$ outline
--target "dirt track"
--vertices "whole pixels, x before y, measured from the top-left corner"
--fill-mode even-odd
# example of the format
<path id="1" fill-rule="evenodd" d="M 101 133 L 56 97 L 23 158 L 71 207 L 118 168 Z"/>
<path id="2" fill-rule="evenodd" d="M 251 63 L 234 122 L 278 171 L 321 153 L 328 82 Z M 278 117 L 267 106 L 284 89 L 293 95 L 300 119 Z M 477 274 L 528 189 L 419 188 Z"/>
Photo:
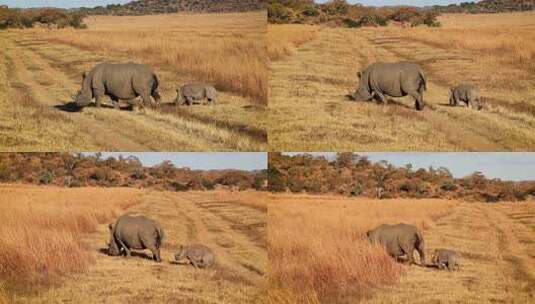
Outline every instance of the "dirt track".
<path id="1" fill-rule="evenodd" d="M 458 250 L 462 256 L 462 265 L 459 271 L 439 271 L 435 269 L 412 266 L 398 284 L 375 291 L 374 296 L 366 302 L 377 303 L 527 303 L 535 301 L 535 259 L 532 236 L 535 229 L 535 212 L 529 204 L 525 204 L 521 207 L 511 203 L 491 205 L 479 203 L 462 203 L 453 209 L 452 213 L 438 221 L 436 226 L 425 232 L 426 246 L 426 253 L 430 259 L 433 248 L 450 248 Z"/>
<path id="2" fill-rule="evenodd" d="M 20 93 L 24 93 L 32 102 L 50 109 L 64 120 L 66 124 L 72 124 L 77 130 L 77 137 L 84 139 L 84 144 L 75 144 L 71 150 L 82 151 L 97 148 L 106 151 L 201 151 L 259 150 L 265 144 L 266 138 L 265 131 L 223 119 L 218 121 L 217 114 L 228 111 L 228 107 L 246 107 L 248 102 L 236 96 L 221 93 L 222 105 L 216 105 L 210 117 L 196 114 L 192 111 L 184 110 L 177 111 L 169 104 L 164 104 L 161 110 L 148 109 L 145 113 L 133 113 L 124 104 L 121 112 L 106 106 L 100 109 L 91 107 L 79 112 L 68 106 L 72 95 L 79 89 L 81 72 L 96 64 L 105 60 L 133 60 L 119 57 L 105 58 L 100 55 L 62 44 L 57 44 L 16 33 L 6 33 L 0 38 L 5 46 L 1 53 L 7 64 L 9 81 L 12 87 Z M 173 99 L 174 91 L 164 93 L 164 103 Z M 171 73 L 165 70 L 163 78 L 167 79 Z M 164 91 L 175 85 L 167 83 Z"/>
<path id="3" fill-rule="evenodd" d="M 461 81 L 488 82 L 492 76 L 478 74 L 478 66 L 472 60 L 476 54 L 442 49 L 438 47 L 394 36 L 386 30 L 374 29 L 340 29 L 322 28 L 315 39 L 302 45 L 291 55 L 270 65 L 270 82 L 271 92 L 270 107 L 272 111 L 269 142 L 272 150 L 310 151 L 331 150 L 366 151 L 404 151 L 409 150 L 428 151 L 476 151 L 527 150 L 535 147 L 535 121 L 527 106 L 522 109 L 510 104 L 521 103 L 527 92 L 500 90 L 484 91 L 483 96 L 490 106 L 482 112 L 463 107 L 452 108 L 447 105 L 448 87 Z M 345 96 L 357 86 L 356 72 L 374 61 L 415 61 L 422 65 L 428 78 L 428 89 L 424 96 L 428 106 L 423 112 L 416 112 L 411 98 L 396 99 L 387 107 L 374 103 L 352 102 Z"/>
<path id="4" fill-rule="evenodd" d="M 189 192 L 180 194 L 174 193 L 153 191 L 147 193 L 140 204 L 128 209 L 128 212 L 140 213 L 159 220 L 164 228 L 166 233 L 162 255 L 163 262 L 159 264 L 147 258 L 144 252 L 127 259 L 122 257 L 110 257 L 101 252 L 105 247 L 109 237 L 107 225 L 102 225 L 87 241 L 96 256 L 96 262 L 87 273 L 65 278 L 63 284 L 45 291 L 37 297 L 19 298 L 20 303 L 136 303 L 143 302 L 168 303 L 261 303 L 265 295 L 265 279 L 268 265 L 266 247 L 266 210 L 232 201 L 225 201 L 226 196 L 220 196 L 216 193 Z M 217 257 L 217 264 L 213 269 L 197 270 L 191 266 L 173 264 L 174 254 L 180 244 L 199 243 L 212 247 Z"/>

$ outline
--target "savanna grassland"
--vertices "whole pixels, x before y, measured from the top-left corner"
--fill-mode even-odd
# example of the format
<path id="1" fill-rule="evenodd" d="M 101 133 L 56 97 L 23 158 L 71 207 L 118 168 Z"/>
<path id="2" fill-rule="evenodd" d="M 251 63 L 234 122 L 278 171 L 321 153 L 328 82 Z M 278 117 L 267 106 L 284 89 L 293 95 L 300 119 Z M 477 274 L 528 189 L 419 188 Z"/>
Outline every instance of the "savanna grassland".
<path id="1" fill-rule="evenodd" d="M 44 29 L 8 30 L 0 33 L 0 40 L 3 46 L 0 52 L 0 119 L 0 148 L 5 151 L 97 151 L 143 151 L 156 150 L 195 151 L 266 150 L 267 135 L 264 116 L 267 102 L 266 29 L 265 12 L 219 14 L 175 14 L 152 16 L 118 17 L 112 16 L 91 16 L 85 19 L 88 29 Z M 163 103 L 161 109 L 149 109 L 140 114 L 133 113 L 123 104 L 124 111 L 115 111 L 107 107 L 100 109 L 90 107 L 75 113 L 67 106 L 72 100 L 72 96 L 81 86 L 81 74 L 102 61 L 117 62 L 131 61 L 150 65 L 158 76 Z M 174 108 L 171 103 L 176 96 L 176 88 L 187 82 L 206 82 L 214 84 L 220 92 L 217 105 Z"/>
<path id="2" fill-rule="evenodd" d="M 495 204 L 471 203 L 452 200 L 431 199 L 409 200 L 405 199 L 381 200 L 335 196 L 319 196 L 300 194 L 277 194 L 270 197 L 268 224 L 270 228 L 268 239 L 271 270 L 269 299 L 270 303 L 487 303 L 529 303 L 535 296 L 534 284 L 535 280 L 532 235 L 535 223 L 535 210 L 532 203 L 505 203 Z M 462 256 L 460 270 L 454 272 L 440 271 L 433 267 L 409 266 L 394 262 L 381 248 L 370 245 L 364 236 L 366 231 L 380 224 L 401 222 L 415 225 L 423 231 L 428 263 L 435 248 L 449 248 L 457 250 Z"/>
<path id="3" fill-rule="evenodd" d="M 261 303 L 266 301 L 267 272 L 266 205 L 264 194 L 253 191 L 234 192 L 222 191 L 181 193 L 123 188 L 83 188 L 75 189 L 14 185 L 5 185 L 0 187 L 2 193 L 0 251 L 0 303 L 60 303 L 69 302 L 92 303 L 170 302 L 191 303 Z M 162 263 L 156 263 L 141 252 L 129 258 L 107 256 L 103 251 L 109 239 L 107 224 L 124 212 L 142 214 L 157 220 L 162 224 L 166 234 L 162 251 Z M 174 254 L 180 244 L 201 243 L 213 248 L 217 258 L 216 265 L 211 269 L 197 270 L 190 266 L 173 264 Z"/>
<path id="4" fill-rule="evenodd" d="M 535 29 L 534 12 L 478 15 L 443 15 L 438 20 L 443 24 L 440 28 L 418 27 L 406 28 L 395 26 L 351 29 L 304 25 L 268 25 L 268 44 L 275 42 L 277 48 L 270 51 L 270 89 L 269 146 L 272 151 L 384 151 L 476 151 L 525 151 L 535 148 L 535 65 L 535 45 L 531 35 Z M 427 76 L 427 92 L 423 95 L 429 107 L 418 113 L 410 97 L 392 99 L 387 107 L 374 102 L 352 102 L 346 97 L 358 84 L 356 72 L 377 61 L 411 61 L 421 64 Z M 485 107 L 481 112 L 463 106 L 454 108 L 448 107 L 448 88 L 465 81 L 480 86 Z M 290 37 L 278 39 L 281 32 Z"/>

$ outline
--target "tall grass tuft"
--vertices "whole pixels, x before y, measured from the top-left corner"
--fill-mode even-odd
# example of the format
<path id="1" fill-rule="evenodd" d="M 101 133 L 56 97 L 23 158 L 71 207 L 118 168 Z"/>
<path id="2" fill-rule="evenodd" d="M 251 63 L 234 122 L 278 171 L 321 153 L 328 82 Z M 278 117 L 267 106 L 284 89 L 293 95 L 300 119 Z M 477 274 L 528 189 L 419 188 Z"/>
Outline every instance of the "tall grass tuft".
<path id="1" fill-rule="evenodd" d="M 83 240 L 88 233 L 96 231 L 98 225 L 106 223 L 119 215 L 123 208 L 135 203 L 139 200 L 139 191 L 127 189 L 91 189 L 87 188 L 63 190 L 52 187 L 43 188 L 35 187 L 18 187 L 12 188 L 1 185 L 2 203 L 0 207 L 0 284 L 4 284 L 7 290 L 26 290 L 56 282 L 64 275 L 86 271 L 95 258 L 94 251 L 87 247 Z"/>
<path id="2" fill-rule="evenodd" d="M 62 43 L 99 53 L 120 52 L 142 63 L 169 69 L 188 76 L 192 81 L 213 82 L 220 90 L 233 92 L 249 98 L 256 103 L 267 104 L 267 70 L 265 29 L 266 25 L 264 12 L 237 14 L 207 14 L 187 15 L 175 14 L 158 16 L 116 17 L 98 16 L 86 20 L 90 29 L 83 31 L 65 29 L 54 31 L 39 31 L 39 35 L 51 41 Z"/>
<path id="3" fill-rule="evenodd" d="M 396 262 L 379 246 L 370 244 L 365 236 L 365 231 L 383 223 L 394 223 L 403 222 L 415 225 L 423 230 L 433 225 L 434 221 L 447 213 L 455 203 L 448 201 L 425 200 L 417 201 L 404 200 L 383 202 L 366 199 L 351 199 L 340 197 L 300 195 L 275 195 L 269 207 L 269 228 L 268 236 L 270 268 L 270 288 L 269 303 L 334 303 L 369 296 L 373 288 L 397 282 L 406 270 L 405 266 Z"/>

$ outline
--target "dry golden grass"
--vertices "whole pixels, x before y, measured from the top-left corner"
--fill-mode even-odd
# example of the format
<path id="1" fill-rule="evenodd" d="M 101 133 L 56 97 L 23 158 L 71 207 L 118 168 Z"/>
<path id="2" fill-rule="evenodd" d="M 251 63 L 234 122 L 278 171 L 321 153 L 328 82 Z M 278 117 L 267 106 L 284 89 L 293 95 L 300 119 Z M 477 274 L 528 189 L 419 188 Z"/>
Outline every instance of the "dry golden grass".
<path id="1" fill-rule="evenodd" d="M 11 66 L 6 81 L 13 87 L 17 84 L 24 84 L 23 91 L 41 108 L 47 110 L 36 114 L 34 125 L 46 121 L 47 112 L 57 116 L 56 128 L 43 128 L 41 137 L 28 131 L 28 140 L 37 142 L 31 148 L 35 150 L 76 151 L 94 150 L 117 151 L 261 151 L 266 149 L 267 141 L 264 98 L 266 93 L 267 73 L 266 69 L 265 20 L 260 12 L 239 14 L 179 15 L 128 17 L 91 17 L 89 30 L 12 30 L 2 33 L 3 48 L 1 54 Z M 121 62 L 133 61 L 150 64 L 159 76 L 160 88 L 164 103 L 161 109 L 138 114 L 127 111 L 113 111 L 105 107 L 101 109 L 87 108 L 80 112 L 70 112 L 63 105 L 71 101 L 71 97 L 81 86 L 81 73 L 104 61 Z M 176 96 L 176 88 L 183 83 L 200 80 L 215 83 L 221 89 L 217 105 L 174 108 L 170 103 Z M 25 143 L 17 140 L 6 144 L 10 150 L 23 150 Z M 8 128 L 0 130 L 7 134 L 6 138 L 16 137 L 14 130 Z M 21 103 L 14 95 L 4 102 Z M 4 106 L 0 111 L 1 116 L 11 116 Z"/>
<path id="2" fill-rule="evenodd" d="M 69 29 L 54 31 L 42 31 L 38 33 L 46 39 L 71 45 L 95 52 L 107 53 L 112 52 L 124 52 L 144 63 L 160 67 L 171 67 L 177 72 L 200 81 L 213 82 L 224 91 L 231 91 L 249 97 L 256 102 L 266 104 L 267 80 L 265 29 L 267 23 L 264 12 L 237 14 L 176 14 L 152 16 L 120 17 L 103 16 L 89 17 L 88 22 L 89 29 L 84 31 Z"/>
<path id="3" fill-rule="evenodd" d="M 532 42 L 527 38 L 533 26 L 532 13 L 510 15 L 504 14 L 483 16 L 473 15 L 447 18 L 457 18 L 437 29 L 424 27 L 412 28 L 383 27 L 354 29 L 324 28 L 316 32 L 316 38 L 302 45 L 290 55 L 270 63 L 270 82 L 269 148 L 274 151 L 323 151 L 327 150 L 364 151 L 524 151 L 535 148 L 535 112 L 533 59 Z M 377 61 L 411 61 L 419 63 L 425 71 L 428 82 L 424 98 L 429 106 L 423 112 L 415 112 L 412 98 L 396 98 L 386 107 L 376 103 L 351 102 L 345 95 L 354 90 L 358 84 L 356 72 Z M 462 82 L 474 83 L 481 88 L 483 99 L 487 106 L 482 112 L 462 107 L 448 107 L 448 88 Z M 481 24 L 489 24 L 492 18 L 496 19 L 497 27 L 482 28 Z M 277 25 L 269 26 L 269 31 L 276 31 Z M 271 44 L 276 37 L 269 35 Z"/>
<path id="4" fill-rule="evenodd" d="M 75 147 L 80 147 L 86 150 L 96 149 L 96 145 L 90 136 L 83 136 L 82 131 L 71 121 L 45 106 L 40 105 L 30 93 L 27 86 L 21 82 L 15 81 L 13 73 L 14 67 L 11 62 L 1 60 L 0 66 L 0 151 L 40 151 L 63 150 L 71 150 Z M 0 35 L 0 42 L 3 46 L 6 39 Z M 6 49 L 2 48 L 0 52 L 0 56 L 3 56 Z"/>
<path id="5" fill-rule="evenodd" d="M 89 250 L 83 240 L 88 234 L 96 231 L 98 225 L 105 223 L 118 215 L 120 211 L 139 202 L 141 191 L 134 189 L 96 189 L 84 188 L 67 190 L 53 187 L 43 187 L 0 185 L 2 201 L 0 208 L 0 285 L 12 292 L 31 290 L 41 286 L 56 283 L 61 276 L 74 273 L 86 272 L 91 263 L 95 262 L 95 254 Z"/>
<path id="6" fill-rule="evenodd" d="M 318 26 L 306 25 L 268 25 L 267 38 L 269 42 L 267 49 L 269 60 L 276 60 L 281 58 L 286 55 L 290 55 L 295 48 L 315 38 L 316 32 L 320 29 Z"/>
<path id="7" fill-rule="evenodd" d="M 426 232 L 426 251 L 431 255 L 433 248 L 449 248 L 457 250 L 461 256 L 461 267 L 459 271 L 451 272 L 440 272 L 432 268 L 412 267 L 401 279 L 399 283 L 376 291 L 365 303 L 523 303 L 530 303 L 535 295 L 534 259 L 527 244 L 520 242 L 521 238 L 533 233 L 533 215 L 535 210 L 533 204 L 501 203 L 492 205 L 481 203 L 460 203 L 451 214 L 438 221 L 436 225 Z M 511 213 L 529 218 L 530 226 L 511 219 Z"/>
<path id="8" fill-rule="evenodd" d="M 389 200 L 353 199 L 336 196 L 290 195 L 272 195 L 269 206 L 269 232 L 268 236 L 270 265 L 270 303 L 325 303 L 329 302 L 346 303 L 353 303 L 356 298 L 371 295 L 372 288 L 397 282 L 407 268 L 393 261 L 380 247 L 370 245 L 365 238 L 365 231 L 383 223 L 397 223 L 402 222 L 416 225 L 424 231 L 434 226 L 436 221 L 450 212 L 457 203 L 453 201 L 437 200 Z"/>
<path id="9" fill-rule="evenodd" d="M 443 26 L 439 28 L 428 28 L 418 27 L 407 29 L 398 29 L 395 35 L 418 41 L 435 44 L 445 49 L 464 50 L 472 50 L 483 56 L 506 65 L 512 65 L 527 70 L 533 75 L 535 71 L 535 42 L 532 38 L 535 30 L 535 13 L 531 12 L 524 13 L 489 14 L 477 15 L 462 15 L 454 14 L 441 16 L 439 20 Z M 495 73 L 499 71 L 494 70 L 487 72 Z M 479 71 L 483 74 L 488 71 Z"/>
<path id="10" fill-rule="evenodd" d="M 57 239 L 65 229 L 85 232 L 73 233 L 73 237 L 83 250 L 83 256 L 74 251 L 62 253 L 50 261 L 60 265 L 79 265 L 77 273 L 66 276 L 57 284 L 40 289 L 33 293 L 7 293 L 4 298 L 11 303 L 59 303 L 68 302 L 93 303 L 131 303 L 135 302 L 154 303 L 266 303 L 266 276 L 268 264 L 266 246 L 266 225 L 265 194 L 251 191 L 241 192 L 174 192 L 122 189 L 66 189 L 47 187 L 8 186 L 7 190 L 0 188 L 3 194 L 8 192 L 13 201 L 33 200 L 39 195 L 39 204 L 45 212 L 34 209 L 31 217 L 41 215 L 52 234 L 44 234 L 43 242 Z M 128 207 L 127 211 L 145 215 L 160 222 L 166 234 L 162 250 L 163 263 L 156 263 L 145 255 L 151 253 L 136 250 L 136 254 L 129 258 L 107 256 L 102 251 L 109 239 L 107 224 L 119 215 L 118 211 L 123 204 L 116 200 L 123 192 L 141 194 L 137 204 Z M 211 269 L 197 270 L 188 265 L 178 265 L 174 263 L 174 255 L 180 244 L 200 243 L 208 246 L 216 253 L 216 265 Z M 43 227 L 43 222 L 27 220 L 27 213 L 21 222 L 35 230 Z M 6 226 L 3 221 L 0 232 L 14 225 Z M 13 269 L 20 270 L 24 266 L 18 265 Z M 4 290 L 0 281 L 0 296 Z M 81 257 L 89 257 L 88 263 Z M 51 211 L 55 216 L 50 219 Z"/>

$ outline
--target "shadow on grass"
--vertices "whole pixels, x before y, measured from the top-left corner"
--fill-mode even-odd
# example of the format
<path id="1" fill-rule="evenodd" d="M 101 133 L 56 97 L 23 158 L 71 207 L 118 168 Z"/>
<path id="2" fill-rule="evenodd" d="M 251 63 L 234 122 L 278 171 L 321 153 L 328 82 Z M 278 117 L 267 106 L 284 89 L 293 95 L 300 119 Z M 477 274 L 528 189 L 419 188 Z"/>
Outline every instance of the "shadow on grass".
<path id="1" fill-rule="evenodd" d="M 154 261 L 153 257 L 145 252 L 131 251 L 131 257 L 145 259 L 149 260 Z M 98 251 L 99 253 L 103 255 L 110 256 L 108 253 L 108 248 L 100 248 Z M 121 255 L 115 256 L 111 256 L 114 257 L 118 257 L 125 258 L 124 251 L 123 252 L 122 250 Z"/>

